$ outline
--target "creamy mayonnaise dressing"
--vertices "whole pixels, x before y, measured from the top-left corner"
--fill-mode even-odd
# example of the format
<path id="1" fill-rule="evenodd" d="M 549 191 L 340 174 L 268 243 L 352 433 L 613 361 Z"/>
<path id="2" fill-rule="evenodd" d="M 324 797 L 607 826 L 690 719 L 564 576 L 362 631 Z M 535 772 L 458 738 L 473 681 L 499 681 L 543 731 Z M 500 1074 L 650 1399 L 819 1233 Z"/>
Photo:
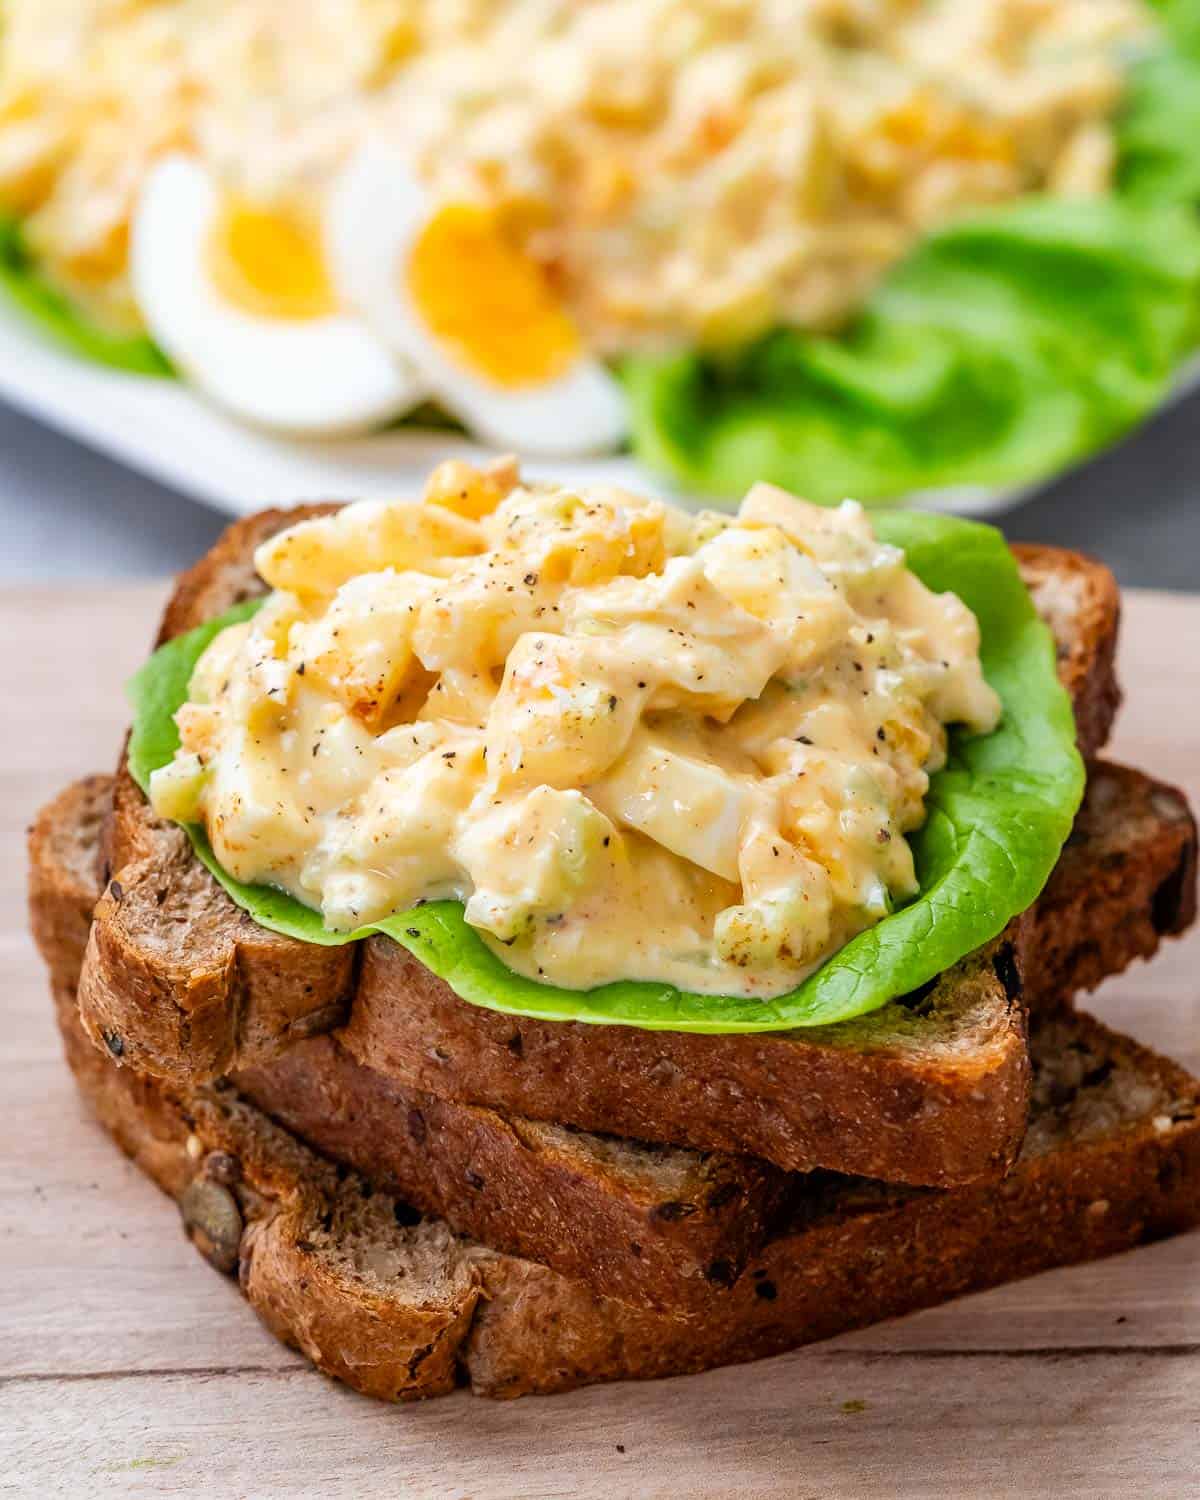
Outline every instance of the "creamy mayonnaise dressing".
<path id="1" fill-rule="evenodd" d="M 368 502 L 292 527 L 259 547 L 256 566 L 273 591 L 252 621 L 223 630 L 199 661 L 178 721 L 183 744 L 172 763 L 153 774 L 151 798 L 160 815 L 204 823 L 221 864 L 239 880 L 278 885 L 346 931 L 435 897 L 464 900 L 466 918 L 515 971 L 577 989 L 620 978 L 665 980 L 701 992 L 765 997 L 782 992 L 916 889 L 907 834 L 922 823 L 929 773 L 944 763 L 947 723 L 986 733 L 1001 709 L 980 668 L 977 620 L 954 594 L 933 594 L 907 569 L 903 552 L 878 541 L 861 506 L 819 509 L 765 484 L 752 488 L 736 516 L 693 514 L 613 488 L 522 484 L 511 462 L 482 471 L 451 463 L 435 471 L 421 504 Z"/>

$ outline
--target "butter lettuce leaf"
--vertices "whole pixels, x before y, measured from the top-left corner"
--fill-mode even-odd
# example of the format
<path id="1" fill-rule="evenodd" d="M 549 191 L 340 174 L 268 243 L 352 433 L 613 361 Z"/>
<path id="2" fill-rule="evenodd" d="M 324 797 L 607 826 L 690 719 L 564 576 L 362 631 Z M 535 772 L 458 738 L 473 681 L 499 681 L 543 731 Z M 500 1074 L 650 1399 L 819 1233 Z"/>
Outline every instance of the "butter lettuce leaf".
<path id="1" fill-rule="evenodd" d="M 444 901 L 413 908 L 352 934 L 330 933 L 317 913 L 275 889 L 238 883 L 221 869 L 201 828 L 187 829 L 197 854 L 234 900 L 264 926 L 310 942 L 333 945 L 380 931 L 403 945 L 469 1002 L 512 1015 L 710 1033 L 777 1030 L 831 1023 L 871 1012 L 928 981 L 998 932 L 1037 897 L 1058 858 L 1082 796 L 1085 770 L 1076 749 L 1072 707 L 1056 676 L 1054 641 L 1036 615 L 1011 553 L 997 530 L 980 524 L 917 512 L 880 511 L 873 519 L 879 537 L 907 549 L 909 565 L 933 590 L 957 592 L 980 619 L 984 672 L 1004 703 L 1001 725 L 985 738 L 952 733 L 948 766 L 932 778 L 925 825 L 912 838 L 921 893 L 914 900 L 847 944 L 795 990 L 770 1001 L 692 994 L 662 983 L 620 982 L 581 992 L 541 984 L 512 973 L 464 920 L 462 904 Z M 167 644 L 153 655 L 129 685 L 135 718 L 129 749 L 130 772 L 145 791 L 153 770 L 169 761 L 179 742 L 172 715 L 185 700 L 194 663 L 219 629 L 254 612 L 253 601 Z"/>
<path id="2" fill-rule="evenodd" d="M 41 275 L 25 246 L 18 220 L 0 215 L 0 287 L 27 318 L 59 345 L 90 361 L 132 374 L 167 376 L 173 374 L 170 363 L 154 343 L 143 335 L 117 333 L 104 329 Z"/>
<path id="3" fill-rule="evenodd" d="M 1177 51 L 1148 61 L 1139 71 L 1127 105 L 1122 130 L 1122 148 L 1118 182 L 1122 194 L 1131 200 L 1165 204 L 1173 202 L 1193 207 L 1200 204 L 1200 4 L 1195 5 L 1197 35 L 1194 56 Z"/>
<path id="4" fill-rule="evenodd" d="M 781 329 L 725 358 L 686 353 L 628 360 L 624 366 L 637 456 L 684 487 L 706 495 L 740 495 L 754 480 L 771 479 L 816 501 L 832 503 L 847 495 L 872 503 L 943 485 L 1014 485 L 1046 478 L 1116 440 L 1157 408 L 1200 335 L 1200 0 L 1160 4 L 1168 41 L 1162 49 L 1131 66 L 1128 95 L 1118 127 L 1116 190 L 1094 201 L 1036 196 L 974 214 L 923 241 L 884 281 L 849 330 L 830 338 Z"/>
<path id="5" fill-rule="evenodd" d="M 833 339 L 780 331 L 723 362 L 687 354 L 629 361 L 624 372 L 632 413 L 635 452 L 645 463 L 699 493 L 740 495 L 756 480 L 767 478 L 822 504 L 850 495 L 869 503 L 939 486 L 1017 484 L 1052 474 L 1117 439 L 1161 403 L 1179 366 L 1200 339 L 1200 223 L 1187 207 L 1134 195 L 1093 200 L 1035 198 L 973 217 L 928 239 L 886 280 L 850 333 Z M 1179 175 L 1181 164 L 1159 159 L 1153 171 Z M 1142 179 L 1153 169 L 1147 152 Z"/>

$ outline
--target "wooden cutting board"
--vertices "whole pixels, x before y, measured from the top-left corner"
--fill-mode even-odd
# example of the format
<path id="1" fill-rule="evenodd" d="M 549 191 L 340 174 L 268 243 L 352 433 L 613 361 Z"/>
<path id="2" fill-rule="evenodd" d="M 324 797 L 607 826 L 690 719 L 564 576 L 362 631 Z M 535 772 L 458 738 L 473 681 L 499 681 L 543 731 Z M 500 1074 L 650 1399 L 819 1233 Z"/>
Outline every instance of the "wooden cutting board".
<path id="1" fill-rule="evenodd" d="M 163 588 L 11 590 L 0 596 L 0 838 L 0 943 L 7 979 L 0 1058 L 7 1108 L 0 1150 L 0 1494 L 388 1497 L 783 1497 L 1188 1496 L 1200 1493 L 1200 1234 L 1090 1266 L 1056 1272 L 754 1366 L 654 1384 L 628 1384 L 506 1404 L 457 1397 L 402 1409 L 375 1404 L 327 1381 L 265 1333 L 232 1285 L 206 1268 L 182 1238 L 175 1209 L 128 1165 L 81 1109 L 58 1053 L 42 976 L 25 929 L 23 831 L 34 809 L 72 776 L 113 765 L 125 714 L 120 685 L 144 653 Z M 1127 604 L 1121 672 L 1128 696 L 1113 754 L 1200 794 L 1200 599 L 1134 593 Z M 1105 986 L 1093 1006 L 1105 1019 L 1200 1071 L 1200 934 Z"/>

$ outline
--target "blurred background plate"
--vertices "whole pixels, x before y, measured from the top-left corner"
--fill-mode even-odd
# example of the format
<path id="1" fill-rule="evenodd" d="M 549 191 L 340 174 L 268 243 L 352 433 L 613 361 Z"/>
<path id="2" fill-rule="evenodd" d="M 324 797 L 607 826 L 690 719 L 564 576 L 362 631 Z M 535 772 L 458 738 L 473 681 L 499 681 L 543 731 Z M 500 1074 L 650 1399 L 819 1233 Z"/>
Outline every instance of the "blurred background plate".
<path id="1" fill-rule="evenodd" d="M 228 514 L 248 514 L 265 506 L 318 498 L 359 498 L 400 493 L 419 487 L 433 465 L 446 457 L 479 458 L 486 450 L 453 432 L 407 428 L 353 439 L 304 441 L 256 431 L 212 406 L 179 381 L 122 374 L 87 362 L 44 341 L 14 310 L 0 303 L 0 395 L 28 414 L 184 494 Z M 604 458 L 525 463 L 525 471 L 535 477 L 543 473 L 569 483 L 611 482 L 668 494 L 670 485 L 624 455 Z M 911 495 L 909 503 L 981 517 L 1001 514 L 1022 503 L 1044 486 L 1032 485 L 1002 489 L 968 487 Z M 1191 364 L 1171 398 L 1200 385 L 1200 363 Z"/>
<path id="2" fill-rule="evenodd" d="M 228 514 L 248 514 L 269 505 L 321 498 L 357 498 L 394 494 L 419 485 L 435 463 L 446 457 L 481 455 L 484 450 L 454 432 L 404 429 L 354 439 L 309 441 L 278 438 L 249 427 L 206 402 L 181 381 L 125 374 L 86 362 L 47 343 L 10 308 L 0 303 L 0 395 L 14 406 L 119 461 Z M 557 462 L 543 467 L 569 482 L 605 480 L 646 485 L 645 476 L 628 456 L 584 461 Z"/>

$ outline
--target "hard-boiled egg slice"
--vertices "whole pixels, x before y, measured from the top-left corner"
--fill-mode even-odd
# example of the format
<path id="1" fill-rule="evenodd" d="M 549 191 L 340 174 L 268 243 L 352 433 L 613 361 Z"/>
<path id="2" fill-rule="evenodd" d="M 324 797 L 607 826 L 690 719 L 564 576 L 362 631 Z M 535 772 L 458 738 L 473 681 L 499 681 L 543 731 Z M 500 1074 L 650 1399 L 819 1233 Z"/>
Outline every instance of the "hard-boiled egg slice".
<path id="1" fill-rule="evenodd" d="M 183 373 L 215 401 L 261 426 L 300 434 L 329 435 L 369 428 L 406 412 L 423 399 L 427 387 L 354 315 L 343 311 L 326 270 L 322 234 L 296 219 L 223 196 L 202 164 L 178 154 L 161 161 L 147 178 L 133 223 L 130 265 L 135 296 L 150 332 Z"/>
<path id="2" fill-rule="evenodd" d="M 620 387 L 604 367 L 584 352 L 579 335 L 538 267 L 506 238 L 490 209 L 480 203 L 434 199 L 399 158 L 379 146 L 367 146 L 348 164 L 332 192 L 327 219 L 329 262 L 341 297 L 359 310 L 374 331 L 421 370 L 439 401 L 478 436 L 524 453 L 566 456 L 602 451 L 618 444 L 626 432 L 626 412 Z"/>

